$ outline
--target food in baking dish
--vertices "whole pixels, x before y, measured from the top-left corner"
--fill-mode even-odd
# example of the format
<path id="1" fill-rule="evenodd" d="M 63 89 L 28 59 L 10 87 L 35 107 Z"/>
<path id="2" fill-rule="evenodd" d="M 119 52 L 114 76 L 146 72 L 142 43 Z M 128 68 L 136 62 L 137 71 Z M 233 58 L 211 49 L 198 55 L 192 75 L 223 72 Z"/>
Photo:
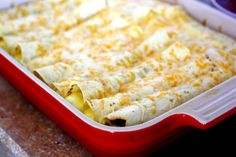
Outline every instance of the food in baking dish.
<path id="1" fill-rule="evenodd" d="M 98 122 L 109 125 L 124 126 L 139 124 L 149 120 L 183 103 L 214 86 L 235 75 L 236 71 L 236 43 L 234 39 L 212 30 L 198 23 L 188 16 L 181 7 L 157 1 L 107 0 L 50 0 L 35 2 L 0 12 L 0 46 L 17 60 L 78 109 L 92 119 Z"/>

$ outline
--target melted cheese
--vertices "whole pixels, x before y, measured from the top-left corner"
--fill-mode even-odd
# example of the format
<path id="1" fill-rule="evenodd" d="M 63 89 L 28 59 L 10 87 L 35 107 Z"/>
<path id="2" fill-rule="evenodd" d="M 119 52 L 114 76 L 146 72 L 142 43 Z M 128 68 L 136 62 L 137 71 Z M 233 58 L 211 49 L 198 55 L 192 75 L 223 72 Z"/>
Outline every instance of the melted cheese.
<path id="1" fill-rule="evenodd" d="M 67 101 L 92 119 L 102 123 L 115 124 L 116 120 L 122 120 L 123 125 L 132 125 L 141 123 L 149 120 L 177 106 L 208 89 L 235 75 L 236 71 L 236 41 L 220 33 L 211 30 L 203 26 L 192 19 L 179 7 L 156 1 L 112 0 L 67 0 L 50 0 L 46 2 L 42 1 L 32 3 L 5 11 L 0 12 L 0 46 L 10 53 L 16 59 L 57 92 L 63 96 Z"/>

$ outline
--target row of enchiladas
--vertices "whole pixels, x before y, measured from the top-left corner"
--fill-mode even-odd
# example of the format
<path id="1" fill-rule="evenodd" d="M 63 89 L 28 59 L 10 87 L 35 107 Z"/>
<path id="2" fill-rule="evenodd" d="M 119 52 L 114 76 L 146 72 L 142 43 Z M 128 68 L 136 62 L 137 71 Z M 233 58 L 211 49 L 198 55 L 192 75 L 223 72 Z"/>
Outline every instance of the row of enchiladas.
<path id="1" fill-rule="evenodd" d="M 128 0 L 120 0 L 116 1 L 108 0 L 49 0 L 47 1 L 39 1 L 0 12 L 0 46 L 8 52 L 17 60 L 82 112 L 91 118 L 98 122 L 109 125 L 128 126 L 143 123 L 183 103 L 214 86 L 235 75 L 236 71 L 236 41 L 218 32 L 213 31 L 190 18 L 181 7 L 168 4 L 154 0 L 150 1 L 140 0 L 136 1 Z"/>

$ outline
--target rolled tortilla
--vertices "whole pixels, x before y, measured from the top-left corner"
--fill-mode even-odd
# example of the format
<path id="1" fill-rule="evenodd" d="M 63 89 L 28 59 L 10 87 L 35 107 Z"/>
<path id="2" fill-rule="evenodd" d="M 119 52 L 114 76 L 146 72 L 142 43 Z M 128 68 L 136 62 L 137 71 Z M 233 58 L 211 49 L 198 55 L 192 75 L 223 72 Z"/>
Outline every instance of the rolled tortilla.
<path id="1" fill-rule="evenodd" d="M 121 90 L 122 93 L 119 93 L 113 96 L 101 99 L 96 99 L 88 100 L 88 104 L 92 110 L 99 121 L 99 122 L 103 122 L 106 115 L 117 110 L 121 108 L 126 104 L 128 104 L 135 100 L 139 100 L 153 93 L 163 90 L 167 90 L 174 87 L 178 86 L 184 83 L 197 78 L 197 76 L 203 75 L 208 72 L 216 70 L 215 64 L 211 62 L 208 58 L 204 57 L 200 57 L 184 66 L 173 70 L 169 70 L 169 74 L 161 75 L 157 73 L 148 76 L 142 80 L 138 80 L 133 82 L 132 84 L 128 85 Z M 201 62 L 201 65 L 198 63 Z"/>
<path id="2" fill-rule="evenodd" d="M 35 49 L 33 45 L 41 45 L 45 51 L 49 46 L 50 44 L 52 45 L 54 39 L 51 37 L 52 33 L 51 31 L 46 30 L 42 30 L 38 32 L 39 34 L 28 32 L 20 33 L 12 35 L 6 35 L 0 36 L 0 46 L 5 49 L 8 53 L 12 54 L 13 56 L 21 54 L 21 51 L 27 47 Z M 43 37 L 43 41 L 42 39 Z M 26 53 L 25 55 L 27 55 Z"/>
<path id="3" fill-rule="evenodd" d="M 11 20 L 12 20 L 23 17 L 33 14 L 37 14 L 50 11 L 51 10 L 59 9 L 59 8 L 63 10 L 66 8 L 64 7 L 68 7 L 72 5 L 74 6 L 76 4 L 76 0 L 66 0 L 68 1 L 60 0 L 48 0 L 46 1 L 39 1 L 33 2 L 26 4 L 22 5 L 19 7 L 15 7 L 2 11 L 0 11 L 0 23 L 1 21 L 3 22 L 10 19 Z"/>
<path id="4" fill-rule="evenodd" d="M 134 81 L 134 79 L 142 78 L 146 77 L 148 73 L 153 73 L 153 69 L 152 65 L 145 63 L 142 64 L 126 71 L 119 72 L 121 71 L 116 71 L 110 76 L 105 77 L 107 71 L 103 69 L 102 73 L 103 74 L 100 78 L 93 74 L 95 73 L 89 73 L 85 75 L 82 71 L 79 76 L 77 73 L 72 79 L 66 79 L 61 82 L 57 82 L 53 83 L 58 92 L 62 94 L 62 95 L 66 95 L 70 94 L 70 91 L 73 90 L 76 92 L 82 92 L 84 102 L 89 99 L 96 98 L 101 98 L 108 95 L 111 95 L 118 92 L 121 88 L 121 87 L 130 82 Z M 162 64 L 161 66 L 154 68 L 162 68 Z M 89 70 L 91 70 L 95 67 L 91 67 L 91 69 Z M 170 65 L 173 66 L 174 64 Z"/>
<path id="5" fill-rule="evenodd" d="M 175 60 L 180 61 L 185 61 L 191 57 L 191 53 L 190 51 L 183 43 L 179 42 L 176 42 L 173 44 L 164 51 L 162 53 L 162 58 L 167 61 L 171 61 Z"/>
<path id="6" fill-rule="evenodd" d="M 166 69 L 176 67 L 178 62 L 183 60 L 186 61 L 190 58 L 191 54 L 188 48 L 181 43 L 177 42 L 173 44 L 166 50 L 157 55 L 157 58 L 162 59 L 160 60 L 156 59 L 156 58 L 150 59 L 139 65 L 127 70 L 120 73 L 119 70 L 113 73 L 111 77 L 105 78 L 103 75 L 99 76 L 99 79 L 88 81 L 81 81 L 81 79 L 77 79 L 79 82 L 75 83 L 74 79 L 56 83 L 57 82 L 53 83 L 55 87 L 60 93 L 64 95 L 68 95 L 69 94 L 64 92 L 69 92 L 71 88 L 80 88 L 79 92 L 82 92 L 84 97 L 84 102 L 88 99 L 95 98 L 99 98 L 99 97 L 116 93 L 120 90 L 122 86 L 130 82 L 134 79 L 143 78 L 155 71 L 156 72 Z M 116 57 L 112 57 L 116 60 L 109 60 L 112 62 L 102 65 L 101 63 L 101 68 L 98 67 L 98 65 L 91 64 L 91 61 L 84 62 L 84 66 L 88 62 L 90 62 L 90 67 L 83 66 L 83 70 L 75 77 L 82 77 L 84 72 L 93 70 L 93 73 L 86 74 L 86 76 L 97 77 L 96 75 L 100 73 L 104 74 L 111 69 L 120 69 L 115 65 L 117 57 L 119 61 L 119 57 L 124 58 L 122 61 L 121 66 L 131 66 L 130 62 L 136 62 L 137 60 L 130 61 L 129 59 L 130 53 L 124 53 L 124 55 Z M 95 84 L 96 81 L 97 86 L 97 90 L 95 86 L 85 86 L 88 85 Z M 175 57 L 168 55 L 171 52 Z M 182 54 L 179 57 L 178 54 Z M 96 74 L 95 71 L 99 71 Z M 97 69 L 93 69 L 96 67 Z M 167 61 L 169 62 L 162 62 Z M 76 70 L 79 71 L 79 69 Z"/>
<path id="7" fill-rule="evenodd" d="M 17 32 L 16 34 L 8 35 L 1 35 L 0 38 L 0 42 L 2 46 L 6 47 L 10 54 L 12 50 L 16 50 L 15 49 L 19 43 L 24 42 L 29 42 L 37 40 L 39 42 L 40 42 L 44 43 L 48 45 L 50 44 L 57 49 L 57 43 L 56 41 L 60 40 L 64 42 L 63 48 L 66 49 L 69 45 L 73 51 L 77 51 L 73 45 L 79 45 L 79 44 L 83 38 L 84 41 L 84 38 L 88 38 L 88 35 L 91 36 L 93 32 L 90 29 L 90 27 L 94 27 L 98 25 L 97 20 L 98 19 L 103 19 L 101 18 L 103 17 L 99 16 L 89 21 L 95 21 L 90 24 L 84 24 L 77 26 L 70 30 L 56 34 L 54 34 L 55 32 L 51 30 L 46 28 L 40 29 L 35 32 L 32 30 L 29 32 Z M 11 29 L 7 25 L 6 29 Z M 47 50 L 45 47 L 43 49 Z M 0 27 L 0 31 L 1 33 L 1 29 Z M 4 27 L 6 26 L 1 26 Z M 51 54 L 51 49 L 50 52 Z"/>
<path id="8" fill-rule="evenodd" d="M 71 70 L 71 67 L 64 63 L 57 63 L 54 65 L 49 66 L 41 68 L 40 68 L 34 71 L 34 74 L 37 76 L 46 83 L 50 86 L 52 83 L 60 80 L 66 77 L 70 77 L 73 76 L 74 72 L 72 68 Z"/>
<path id="9" fill-rule="evenodd" d="M 100 98 L 110 95 L 114 93 L 117 93 L 121 87 L 121 85 L 125 84 L 125 83 L 133 81 L 135 78 L 135 74 L 132 72 L 126 72 L 128 73 L 119 74 L 115 76 L 101 79 L 97 79 L 88 81 L 78 82 L 77 83 L 73 85 L 72 89 L 76 87 L 80 89 L 79 91 L 82 93 L 84 102 L 89 99 Z"/>
<path id="10" fill-rule="evenodd" d="M 183 61 L 187 59 L 192 56 L 191 55 L 190 51 L 183 43 L 179 42 L 176 42 L 171 45 L 164 51 L 163 51 L 165 46 L 166 47 L 168 43 L 172 40 L 167 31 L 162 29 L 158 29 L 152 36 L 147 39 L 142 43 L 132 52 L 125 53 L 117 57 L 115 61 L 116 65 L 128 67 L 147 57 L 153 53 L 155 55 L 159 53 L 161 53 L 163 59 L 168 60 L 177 61 L 175 60 Z"/>
<path id="11" fill-rule="evenodd" d="M 36 58 L 34 62 L 34 58 L 38 56 L 38 55 L 35 54 L 41 54 L 39 53 L 33 53 L 36 55 L 32 55 L 33 52 L 36 52 L 36 46 L 33 47 L 32 43 L 36 43 L 34 42 L 29 42 L 28 44 L 24 43 L 18 44 L 17 51 L 18 58 L 23 58 L 24 62 L 25 63 L 29 61 L 30 62 L 28 66 L 31 70 L 37 68 L 41 67 L 40 62 L 37 62 L 42 59 L 40 58 L 44 58 L 47 60 L 52 60 L 54 59 L 49 59 L 44 57 Z M 46 36 L 47 38 L 43 40 L 47 40 L 48 43 L 44 46 L 46 42 L 42 43 L 42 46 L 41 46 L 44 51 L 45 54 L 50 52 L 49 56 L 50 54 L 53 58 L 57 58 L 55 60 L 58 58 L 61 59 L 60 53 L 56 52 L 58 51 L 57 48 L 56 43 L 52 43 L 52 41 L 55 41 L 55 38 L 50 38 L 50 31 L 48 35 L 46 31 Z M 64 37 L 65 38 L 68 36 L 73 37 L 70 35 L 74 35 L 76 37 L 72 39 L 76 40 L 74 41 L 68 41 L 67 45 L 65 40 L 65 46 L 60 46 L 60 51 L 65 51 L 69 48 L 71 48 L 70 52 L 71 51 L 77 52 L 76 51 L 78 50 L 72 45 L 78 45 L 79 42 L 77 38 L 76 39 L 77 33 L 72 30 L 71 30 L 59 34 L 58 37 L 64 41 Z M 42 38 L 41 34 L 44 32 L 41 32 L 39 36 L 41 37 L 35 37 L 35 35 L 34 33 L 28 34 L 30 33 L 20 33 L 23 34 L 27 34 L 27 39 L 21 39 L 23 40 L 27 40 L 27 41 L 33 39 Z M 118 17 L 116 18 L 114 18 L 111 22 L 111 24 L 115 22 Z M 42 66 L 46 66 L 45 61 L 42 61 Z M 32 47 L 31 51 L 29 51 L 29 48 L 26 52 L 27 47 Z M 95 25 L 96 27 L 96 19 L 94 24 L 93 22 L 93 25 L 89 25 L 91 26 Z M 52 49 L 48 49 L 47 47 L 53 47 Z M 55 56 L 51 55 L 51 54 L 55 53 L 56 54 Z M 21 56 L 21 54 L 24 54 L 25 57 Z M 53 63 L 51 62 L 47 64 L 49 65 Z M 86 27 L 86 24 L 83 26 L 81 27 Z M 18 43 L 21 42 L 20 40 Z M 126 59 L 126 56 L 122 56 L 125 57 Z M 37 66 L 33 66 L 36 65 L 37 63 Z M 21 41 L 24 42 L 26 42 L 25 41 Z M 121 28 L 116 28 L 119 29 Z M 27 53 L 30 52 L 29 54 Z"/>
<path id="12" fill-rule="evenodd" d="M 39 56 L 35 58 L 31 60 L 30 60 L 26 63 L 22 63 L 32 72 L 38 69 L 52 65 L 57 63 L 58 62 L 55 58 L 46 56 L 42 56 L 42 57 Z M 20 59 L 22 62 L 22 59 L 20 55 Z"/>
<path id="13" fill-rule="evenodd" d="M 236 61 L 236 48 L 231 50 L 228 52 L 223 51 L 216 48 L 211 48 L 207 50 L 206 55 L 211 58 L 212 58 L 216 65 L 220 66 L 226 70 L 232 71 L 234 73 L 236 69 L 235 68 L 234 66 Z"/>
<path id="14" fill-rule="evenodd" d="M 123 65 L 127 67 L 135 64 L 138 60 L 142 60 L 143 59 L 149 55 L 154 52 L 157 53 L 161 51 L 170 39 L 167 32 L 164 30 L 157 30 L 152 36 L 147 39 L 135 50 L 128 55 L 125 55 L 125 54 L 116 59 L 115 63 L 118 65 Z"/>
<path id="15" fill-rule="evenodd" d="M 155 57 L 150 59 L 149 59 L 141 64 L 134 67 L 126 70 L 122 68 L 119 70 L 113 72 L 110 76 L 106 76 L 106 72 L 109 72 L 109 68 L 114 67 L 114 69 L 117 69 L 117 66 L 112 65 L 105 71 L 106 67 L 99 69 L 100 73 L 105 74 L 98 77 L 92 74 L 85 75 L 87 76 L 91 75 L 91 79 L 93 77 L 98 78 L 87 81 L 78 81 L 76 84 L 74 81 L 68 80 L 63 83 L 54 83 L 55 87 L 65 95 L 69 95 L 64 91 L 70 92 L 69 91 L 74 88 L 81 89 L 78 91 L 82 93 L 84 101 L 92 99 L 101 98 L 105 96 L 109 96 L 114 94 L 120 91 L 122 87 L 131 82 L 135 80 L 140 79 L 158 72 L 164 69 L 171 69 L 176 67 L 182 64 L 180 61 L 184 58 L 186 63 L 190 58 L 191 55 L 187 47 L 182 46 L 181 48 L 175 48 L 181 44 L 179 43 L 174 43 L 169 49 L 157 55 L 157 58 L 163 58 L 159 61 Z M 182 52 L 181 58 L 175 57 L 174 59 L 165 54 L 170 51 L 174 54 L 180 51 Z M 83 70 L 87 71 L 91 70 L 95 71 L 94 68 L 98 66 L 92 66 L 88 67 L 84 67 Z M 80 72 L 80 76 L 83 77 L 83 72 Z M 64 86 L 65 83 L 69 86 Z M 122 64 L 128 64 L 127 62 Z M 168 63 L 171 62 L 171 64 Z"/>
<path id="16" fill-rule="evenodd" d="M 36 75 L 38 76 L 48 84 L 52 84 L 56 82 L 62 81 L 68 78 L 72 78 L 73 81 L 73 76 L 81 77 L 82 78 L 89 79 L 88 75 L 91 72 L 95 74 L 104 72 L 103 67 L 96 64 L 95 64 L 93 60 L 86 55 L 78 53 L 79 54 L 72 55 L 69 53 L 65 51 L 64 53 L 60 53 L 60 52 L 54 54 L 53 53 L 51 57 L 39 58 L 36 59 L 40 59 L 36 62 L 29 62 L 30 64 L 25 64 L 28 66 L 38 66 L 36 65 L 32 65 L 32 64 L 36 64 L 42 60 L 49 59 L 47 60 L 50 64 L 50 62 L 56 62 L 55 64 L 54 64 L 39 68 L 33 70 Z M 57 61 L 63 60 L 63 62 L 59 62 Z"/>
<path id="17" fill-rule="evenodd" d="M 154 35 L 147 39 L 137 47 L 134 51 L 130 52 L 127 51 L 123 53 L 116 55 L 112 61 L 112 65 L 127 67 L 131 67 L 138 63 L 141 60 L 150 55 L 151 52 L 158 53 L 160 53 L 165 44 L 169 41 L 168 33 L 167 32 L 162 30 L 158 30 Z"/>
<path id="18" fill-rule="evenodd" d="M 15 51 L 16 51 L 16 55 L 20 55 L 21 57 L 22 62 L 25 63 L 26 63 L 34 58 L 43 54 L 44 50 L 43 46 L 38 42 L 23 42 L 18 44 Z"/>
<path id="19" fill-rule="evenodd" d="M 105 8 L 106 6 L 107 5 L 105 0 L 99 0 L 101 1 L 93 0 L 85 0 L 84 2 L 83 0 L 79 7 L 75 10 L 75 15 L 78 15 L 81 19 L 85 19 L 92 15 L 93 15 Z"/>
<path id="20" fill-rule="evenodd" d="M 161 31 L 157 31 L 157 32 L 153 37 L 149 39 L 149 38 L 144 41 L 137 49 L 131 52 L 127 51 L 126 51 L 123 53 L 116 55 L 116 56 L 112 61 L 114 65 L 119 66 L 130 67 L 136 64 L 141 59 L 140 56 L 136 55 L 136 51 L 143 54 L 145 56 L 147 56 L 151 53 L 145 49 L 144 50 L 145 45 L 146 47 L 150 47 L 150 49 L 156 49 L 153 47 L 159 47 L 156 45 L 160 45 L 163 42 L 168 42 L 166 41 L 159 41 L 161 42 L 156 41 L 156 43 L 155 43 L 151 41 L 155 39 L 153 38 L 158 38 L 159 34 L 161 36 L 163 34 L 167 35 L 165 31 L 164 33 Z M 166 38 L 162 39 L 165 40 L 165 39 Z M 157 50 L 156 52 L 158 52 Z M 149 41 L 146 41 L 147 40 Z M 122 44 L 123 46 L 123 43 Z"/>
<path id="21" fill-rule="evenodd" d="M 9 36 L 0 36 L 0 44 L 1 48 L 2 48 L 9 53 L 14 55 L 15 53 L 15 48 L 17 47 L 18 43 L 19 43 L 23 40 L 22 39 L 21 37 Z"/>
<path id="22" fill-rule="evenodd" d="M 153 35 L 146 40 L 138 47 L 136 51 L 134 51 L 137 56 L 138 54 L 138 57 L 143 58 L 149 54 L 149 53 L 156 52 L 160 52 L 161 50 L 167 43 L 170 39 L 170 38 L 166 30 L 158 29 Z"/>
<path id="23" fill-rule="evenodd" d="M 81 95 L 81 99 L 84 104 L 84 102 L 83 97 L 81 93 L 82 92 L 78 92 L 79 90 L 78 88 L 74 87 L 73 87 L 76 83 L 80 81 L 83 82 L 81 81 L 86 81 L 85 79 L 78 77 L 73 77 L 73 78 L 60 81 L 61 82 L 56 82 L 52 83 L 52 85 L 53 89 L 64 97 L 65 97 L 71 94 L 72 93 L 79 93 Z"/>
<path id="24" fill-rule="evenodd" d="M 135 101 L 120 109 L 107 115 L 106 118 L 106 122 L 112 125 L 116 125 L 117 121 L 122 121 L 122 126 L 128 126 L 137 124 L 142 123 L 160 115 L 181 104 L 196 96 L 206 90 L 210 88 L 227 79 L 233 75 L 226 73 L 222 71 L 215 71 L 207 74 L 195 80 L 188 83 L 186 81 L 186 85 L 182 85 L 167 91 L 163 91 L 155 93 L 149 96 L 138 101 Z"/>
<path id="25" fill-rule="evenodd" d="M 152 72 L 152 68 L 150 65 L 146 64 L 142 64 L 142 65 L 135 68 L 126 72 L 117 72 L 113 75 L 109 77 L 100 78 L 88 81 L 78 82 L 77 83 L 73 85 L 72 89 L 75 88 L 75 87 L 81 89 L 78 91 L 82 92 L 84 102 L 85 102 L 90 99 L 100 98 L 114 94 L 118 92 L 121 88 L 124 85 L 135 80 L 135 79 L 145 77 L 151 70 Z"/>
<path id="26" fill-rule="evenodd" d="M 0 26 L 0 34 L 7 34 L 19 32 L 24 32 L 30 30 L 32 31 L 37 30 L 37 31 L 46 27 L 47 28 L 54 31 L 55 33 L 69 29 L 76 24 L 80 23 L 81 22 L 100 11 L 106 7 L 106 3 L 105 0 L 98 1 L 94 0 L 86 0 L 81 3 L 75 7 L 70 10 L 53 10 L 52 9 L 50 13 L 38 14 L 34 14 L 24 17 L 11 21 L 9 21 Z"/>

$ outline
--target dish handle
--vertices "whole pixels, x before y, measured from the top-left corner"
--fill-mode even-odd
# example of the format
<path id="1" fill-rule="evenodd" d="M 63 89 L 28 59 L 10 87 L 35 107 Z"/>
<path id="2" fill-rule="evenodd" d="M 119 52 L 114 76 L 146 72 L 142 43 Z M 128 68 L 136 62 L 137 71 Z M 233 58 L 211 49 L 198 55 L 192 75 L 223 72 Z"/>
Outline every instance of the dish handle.
<path id="1" fill-rule="evenodd" d="M 236 76 L 234 76 L 234 77 L 215 87 L 200 95 L 188 102 L 179 107 L 175 113 L 183 115 L 180 119 L 182 125 L 186 125 L 191 126 L 202 129 L 207 129 L 234 114 L 236 114 Z"/>

